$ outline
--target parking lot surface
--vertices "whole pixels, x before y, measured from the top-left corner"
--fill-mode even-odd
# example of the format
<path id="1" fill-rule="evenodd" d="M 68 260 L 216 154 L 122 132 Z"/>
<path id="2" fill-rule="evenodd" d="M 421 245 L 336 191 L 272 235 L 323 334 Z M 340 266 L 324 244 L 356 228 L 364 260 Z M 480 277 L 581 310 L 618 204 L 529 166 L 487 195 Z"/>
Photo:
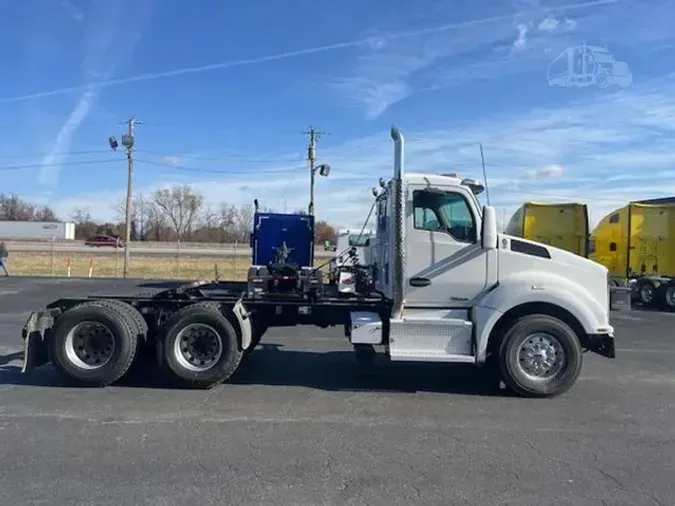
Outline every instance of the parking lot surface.
<path id="1" fill-rule="evenodd" d="M 618 356 L 614 361 L 587 353 L 582 375 L 571 392 L 552 400 L 525 400 L 489 388 L 475 369 L 437 364 L 378 364 L 368 373 L 357 367 L 341 330 L 304 327 L 270 330 L 233 382 L 207 391 L 170 390 L 156 380 L 153 369 L 137 370 L 120 385 L 99 389 L 67 388 L 49 367 L 21 376 L 21 328 L 29 312 L 63 296 L 156 290 L 159 286 L 139 281 L 0 278 L 0 486 L 4 504 L 93 505 L 273 505 L 373 504 L 484 505 L 675 505 L 675 315 L 635 311 L 627 315 L 614 315 Z"/>

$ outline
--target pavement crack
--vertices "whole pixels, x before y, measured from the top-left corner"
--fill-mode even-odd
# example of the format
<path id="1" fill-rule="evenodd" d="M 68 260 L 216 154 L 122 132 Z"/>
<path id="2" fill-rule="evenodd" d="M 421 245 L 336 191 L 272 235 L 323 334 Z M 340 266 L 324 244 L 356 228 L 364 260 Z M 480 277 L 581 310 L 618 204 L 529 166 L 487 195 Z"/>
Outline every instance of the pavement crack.
<path id="1" fill-rule="evenodd" d="M 625 486 L 622 481 L 621 481 L 610 473 L 599 466 L 596 466 L 596 470 L 605 477 L 616 484 L 619 487 L 624 490 L 627 490 Z"/>

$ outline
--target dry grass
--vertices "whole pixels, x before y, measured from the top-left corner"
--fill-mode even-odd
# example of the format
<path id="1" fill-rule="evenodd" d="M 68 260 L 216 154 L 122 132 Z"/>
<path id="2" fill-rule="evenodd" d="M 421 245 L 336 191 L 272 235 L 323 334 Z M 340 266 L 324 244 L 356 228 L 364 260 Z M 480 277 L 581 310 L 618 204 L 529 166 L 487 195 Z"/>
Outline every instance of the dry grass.
<path id="1" fill-rule="evenodd" d="M 247 257 L 214 257 L 181 255 L 180 260 L 175 256 L 151 255 L 132 255 L 130 262 L 130 276 L 134 278 L 159 279 L 214 279 L 217 271 L 220 278 L 226 280 L 245 280 L 249 263 Z M 123 255 L 71 253 L 59 252 L 52 254 L 48 252 L 14 252 L 9 256 L 8 266 L 12 276 L 51 276 L 64 277 L 68 275 L 68 263 L 70 259 L 71 277 L 89 277 L 90 260 L 93 261 L 92 277 L 122 277 L 124 260 Z"/>
<path id="2" fill-rule="evenodd" d="M 155 279 L 214 279 L 217 275 L 224 280 L 246 280 L 247 272 L 251 262 L 247 257 L 221 256 L 216 257 L 202 256 L 190 256 L 186 254 L 178 258 L 172 255 L 132 255 L 130 262 L 130 276 L 134 278 Z M 63 277 L 68 276 L 68 264 L 70 260 L 71 277 L 89 277 L 90 259 L 93 263 L 92 277 L 122 277 L 123 269 L 123 254 L 93 254 L 58 252 L 53 254 L 48 252 L 15 252 L 10 255 L 8 265 L 10 272 L 13 276 L 50 276 Z M 323 264 L 326 259 L 318 259 L 317 264 Z"/>

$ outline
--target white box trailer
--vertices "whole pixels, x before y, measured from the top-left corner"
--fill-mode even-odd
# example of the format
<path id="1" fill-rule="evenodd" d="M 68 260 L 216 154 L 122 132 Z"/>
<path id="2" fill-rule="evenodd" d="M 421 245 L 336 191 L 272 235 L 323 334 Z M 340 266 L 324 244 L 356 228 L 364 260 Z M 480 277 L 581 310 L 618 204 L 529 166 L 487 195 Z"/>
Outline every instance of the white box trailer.
<path id="1" fill-rule="evenodd" d="M 75 224 L 71 222 L 47 222 L 25 221 L 0 221 L 0 239 L 7 240 L 36 239 L 53 240 L 75 240 Z"/>

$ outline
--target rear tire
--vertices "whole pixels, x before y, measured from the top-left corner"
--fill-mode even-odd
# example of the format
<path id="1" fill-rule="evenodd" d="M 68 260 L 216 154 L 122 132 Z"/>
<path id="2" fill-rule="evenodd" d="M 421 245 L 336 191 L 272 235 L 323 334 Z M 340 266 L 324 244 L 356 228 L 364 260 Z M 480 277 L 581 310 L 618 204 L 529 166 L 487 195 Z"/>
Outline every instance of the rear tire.
<path id="1" fill-rule="evenodd" d="M 651 308 L 658 304 L 657 303 L 659 298 L 658 288 L 655 283 L 648 279 L 643 280 L 639 280 L 636 287 L 637 295 L 638 299 L 643 306 Z"/>
<path id="2" fill-rule="evenodd" d="M 243 353 L 239 346 L 238 337 L 233 325 L 221 312 L 218 303 L 196 303 L 181 309 L 169 318 L 163 327 L 162 337 L 158 342 L 158 354 L 161 361 L 161 367 L 171 382 L 181 387 L 206 389 L 228 380 L 236 371 L 243 357 Z"/>
<path id="3" fill-rule="evenodd" d="M 48 339 L 49 358 L 59 372 L 70 381 L 83 386 L 103 387 L 119 380 L 129 369 L 136 355 L 137 345 L 137 335 L 128 317 L 108 307 L 92 302 L 88 302 L 69 309 L 57 319 Z"/>
<path id="4" fill-rule="evenodd" d="M 661 285 L 660 290 L 659 298 L 661 302 L 662 308 L 668 311 L 675 311 L 675 284 L 669 281 L 669 283 Z"/>
<path id="5" fill-rule="evenodd" d="M 504 336 L 499 349 L 499 365 L 504 383 L 517 394 L 523 397 L 554 397 L 562 394 L 572 387 L 581 372 L 583 351 L 576 333 L 564 322 L 552 316 L 541 314 L 525 316 L 516 320 Z"/>

